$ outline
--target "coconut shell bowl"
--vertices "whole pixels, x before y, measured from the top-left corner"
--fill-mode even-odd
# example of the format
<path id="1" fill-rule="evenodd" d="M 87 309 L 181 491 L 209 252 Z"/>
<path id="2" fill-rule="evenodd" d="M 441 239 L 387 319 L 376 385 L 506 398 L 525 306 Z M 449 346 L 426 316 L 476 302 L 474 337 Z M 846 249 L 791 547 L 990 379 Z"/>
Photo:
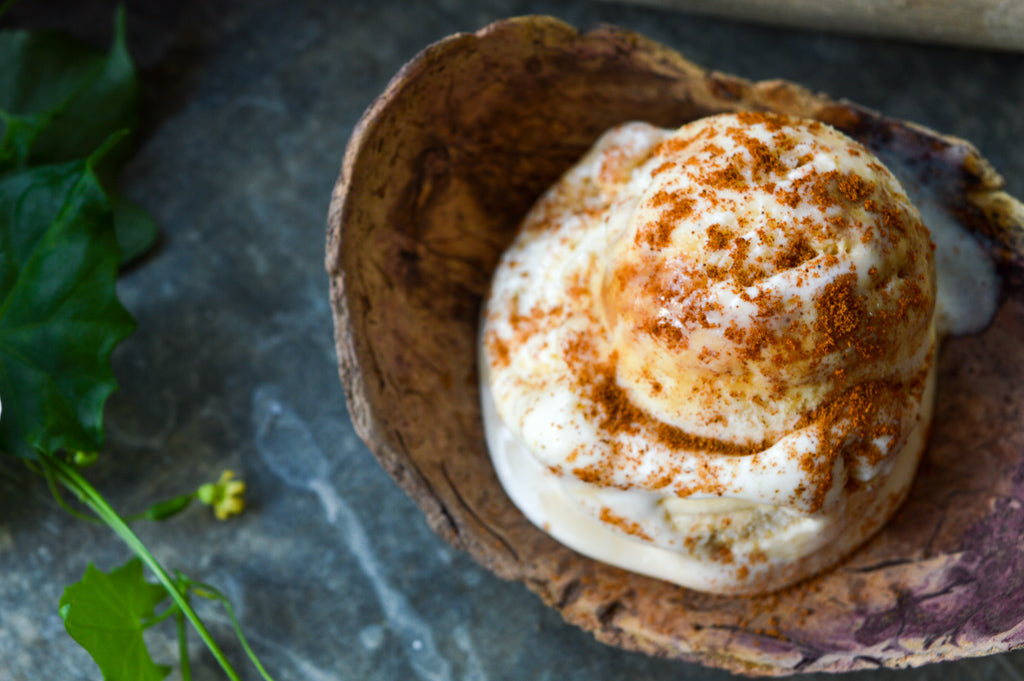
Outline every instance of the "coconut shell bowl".
<path id="1" fill-rule="evenodd" d="M 473 34 L 457 34 L 427 48 L 401 70 L 363 116 L 352 135 L 330 205 L 326 257 L 341 377 L 355 428 L 382 465 L 419 505 L 434 531 L 502 578 L 521 582 L 569 621 L 611 645 L 757 676 L 904 666 L 1004 651 L 1024 645 L 1024 344 L 1024 295 L 1019 286 L 1024 244 L 1024 207 L 1001 190 L 1002 179 L 969 143 L 780 81 L 751 82 L 695 65 L 668 48 L 629 31 L 609 27 L 582 34 L 554 18 L 526 17 L 497 22 Z M 837 567 L 785 590 L 757 597 L 728 597 L 700 593 L 598 563 L 563 547 L 531 524 L 510 502 L 492 470 L 483 435 L 476 357 L 480 306 L 496 263 L 531 203 L 609 127 L 633 119 L 673 128 L 710 113 L 761 109 L 822 120 L 913 171 L 948 211 L 982 239 L 999 265 L 1004 285 L 994 322 L 980 334 L 945 341 L 940 357 L 938 395 L 930 443 L 908 499 L 881 532 Z"/>

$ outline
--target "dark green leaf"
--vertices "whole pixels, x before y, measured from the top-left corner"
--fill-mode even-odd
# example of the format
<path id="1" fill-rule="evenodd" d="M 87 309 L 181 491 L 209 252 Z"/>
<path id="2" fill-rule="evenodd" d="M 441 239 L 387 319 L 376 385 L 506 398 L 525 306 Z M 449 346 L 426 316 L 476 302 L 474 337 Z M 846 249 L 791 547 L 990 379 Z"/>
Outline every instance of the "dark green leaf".
<path id="1" fill-rule="evenodd" d="M 123 566 L 105 574 L 90 563 L 80 581 L 66 587 L 60 602 L 60 611 L 66 630 L 92 657 L 99 667 L 106 681 L 161 681 L 170 671 L 169 667 L 155 664 L 146 647 L 143 633 L 148 620 L 154 617 L 154 608 L 169 595 L 164 588 L 144 580 L 141 560 L 134 558 Z"/>
<path id="2" fill-rule="evenodd" d="M 132 130 L 137 124 L 140 87 L 136 70 L 126 48 L 124 8 L 117 12 L 113 45 L 106 54 L 72 38 L 56 32 L 0 31 L 0 117 L 0 174 L 34 165 L 60 163 L 89 157 L 116 132 Z M 135 204 L 114 191 L 117 176 L 132 151 L 130 140 L 122 139 L 94 169 L 102 184 L 113 199 L 117 238 L 126 264 L 147 252 L 157 238 L 158 228 L 154 220 Z"/>
<path id="3" fill-rule="evenodd" d="M 3 135 L 0 139 L 0 174 L 27 166 L 29 157 L 36 140 L 41 133 L 49 124 L 51 117 L 47 115 L 35 115 L 17 116 L 0 110 L 0 122 L 3 126 Z"/>
<path id="4" fill-rule="evenodd" d="M 136 128 L 139 99 L 139 83 L 134 65 L 126 49 L 124 10 L 120 9 L 116 18 L 114 43 L 107 54 L 59 32 L 0 31 L 0 93 L 0 109 L 22 121 L 32 118 L 36 128 L 41 120 L 45 125 L 45 134 L 40 134 L 33 140 L 27 161 L 32 164 L 57 163 L 84 158 L 90 155 L 113 133 L 119 130 Z M 131 145 L 123 143 L 115 156 L 108 156 L 100 173 L 105 181 L 112 180 L 130 153 Z M 5 128 L 4 141 L 11 132 Z"/>
<path id="5" fill-rule="evenodd" d="M 116 385 L 108 360 L 115 346 L 132 331 L 135 323 L 116 297 L 115 283 L 120 257 L 114 233 L 111 208 L 89 161 L 12 172 L 0 178 L 0 395 L 4 408 L 0 426 L 0 450 L 24 458 L 35 458 L 37 451 L 98 451 L 103 441 L 102 420 L 103 404 Z"/>
<path id="6" fill-rule="evenodd" d="M 155 220 L 143 209 L 139 205 L 117 192 L 113 192 L 111 199 L 113 204 L 115 228 L 117 239 L 122 252 L 122 264 L 129 264 L 148 252 L 153 246 L 159 235 L 159 227 Z"/>
<path id="7" fill-rule="evenodd" d="M 195 494 L 184 494 L 153 505 L 144 511 L 142 515 L 149 520 L 158 521 L 162 521 L 174 516 L 186 509 L 195 497 Z"/>

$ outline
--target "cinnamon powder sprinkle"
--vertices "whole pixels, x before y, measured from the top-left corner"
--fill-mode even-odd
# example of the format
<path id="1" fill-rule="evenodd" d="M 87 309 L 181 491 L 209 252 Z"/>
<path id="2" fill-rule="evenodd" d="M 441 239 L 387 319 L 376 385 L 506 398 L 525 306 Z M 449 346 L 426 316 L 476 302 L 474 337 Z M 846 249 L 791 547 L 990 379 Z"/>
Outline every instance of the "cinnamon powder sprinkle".
<path id="1" fill-rule="evenodd" d="M 700 176 L 701 183 L 709 187 L 720 190 L 732 189 L 733 190 L 741 190 L 747 185 L 747 181 L 741 170 L 735 164 L 730 164 L 718 170 L 704 173 Z"/>
<path id="2" fill-rule="evenodd" d="M 815 331 L 823 340 L 818 350 L 821 354 L 830 353 L 853 344 L 853 337 L 861 327 L 868 313 L 857 293 L 857 275 L 852 272 L 838 276 L 833 282 L 826 285 L 822 293 L 815 301 L 817 316 L 815 323 Z"/>
<path id="3" fill-rule="evenodd" d="M 753 171 L 755 175 L 762 178 L 769 177 L 785 172 L 786 168 L 779 158 L 778 153 L 763 142 L 755 138 L 749 137 L 744 137 L 743 140 L 744 145 L 752 157 L 753 161 Z"/>
<path id="4" fill-rule="evenodd" d="M 655 177 L 662 173 L 675 167 L 676 164 L 670 161 L 666 161 L 661 164 L 652 170 L 651 175 Z"/>
<path id="5" fill-rule="evenodd" d="M 805 262 L 815 257 L 817 253 L 807 237 L 807 236 L 801 233 L 796 235 L 784 248 L 778 251 L 774 258 L 772 263 L 777 271 L 781 271 L 798 267 Z"/>
<path id="6" fill-rule="evenodd" d="M 504 368 L 509 366 L 511 362 L 511 358 L 509 344 L 504 340 L 491 328 L 485 335 L 485 343 L 494 364 L 499 368 Z"/>
<path id="7" fill-rule="evenodd" d="M 708 239 L 707 246 L 712 250 L 722 250 L 726 248 L 731 238 L 730 235 L 721 225 L 716 224 L 710 226 L 707 230 L 707 235 Z"/>
<path id="8" fill-rule="evenodd" d="M 599 518 L 603 523 L 616 527 L 626 534 L 634 536 L 649 542 L 653 540 L 642 528 L 638 523 L 627 519 L 614 513 L 609 507 L 605 506 L 600 509 Z"/>
<path id="9" fill-rule="evenodd" d="M 738 121 L 747 126 L 762 125 L 770 132 L 777 132 L 783 129 L 784 125 L 791 125 L 795 122 L 793 118 L 784 114 L 752 111 L 742 111 L 735 114 Z"/>
<path id="10" fill-rule="evenodd" d="M 673 192 L 662 190 L 650 198 L 650 207 L 662 209 L 659 219 L 653 224 L 649 224 L 637 231 L 636 242 L 639 246 L 641 241 L 653 250 L 659 250 L 664 248 L 671 242 L 671 238 L 676 226 L 689 217 L 693 213 L 696 203 L 694 199 L 680 192 Z"/>
<path id="11" fill-rule="evenodd" d="M 851 203 L 859 203 L 871 195 L 874 190 L 874 185 L 851 171 L 838 178 L 836 185 L 840 193 L 845 199 Z"/>
<path id="12" fill-rule="evenodd" d="M 564 347 L 564 355 L 572 370 L 577 382 L 577 392 L 584 398 L 581 405 L 586 411 L 586 416 L 604 435 L 602 440 L 607 452 L 598 463 L 573 469 L 573 474 L 583 481 L 598 486 L 614 486 L 615 471 L 633 468 L 635 464 L 617 443 L 622 435 L 641 435 L 646 441 L 672 452 L 687 453 L 702 452 L 742 456 L 753 454 L 766 448 L 770 443 L 740 444 L 730 441 L 698 436 L 654 418 L 636 404 L 617 380 L 616 366 L 618 359 L 614 352 L 606 361 L 600 361 L 593 343 L 582 334 L 578 334 Z M 656 489 L 664 486 L 680 472 L 676 470 L 658 470 L 639 483 L 643 488 Z M 718 493 L 724 490 L 711 471 L 707 470 L 698 489 L 691 490 Z"/>
<path id="13" fill-rule="evenodd" d="M 848 459 L 859 458 L 869 465 L 878 465 L 886 455 L 874 443 L 880 440 L 897 441 L 902 431 L 900 419 L 893 415 L 901 413 L 903 404 L 909 399 L 918 399 L 928 374 L 926 369 L 908 385 L 894 380 L 877 380 L 863 382 L 843 390 L 838 390 L 822 404 L 801 420 L 800 427 L 818 423 L 827 440 L 816 454 L 805 456 L 799 464 L 814 487 L 811 509 L 812 513 L 820 509 L 832 484 L 832 469 L 836 457 L 841 455 Z M 851 484 L 857 483 L 851 478 Z"/>

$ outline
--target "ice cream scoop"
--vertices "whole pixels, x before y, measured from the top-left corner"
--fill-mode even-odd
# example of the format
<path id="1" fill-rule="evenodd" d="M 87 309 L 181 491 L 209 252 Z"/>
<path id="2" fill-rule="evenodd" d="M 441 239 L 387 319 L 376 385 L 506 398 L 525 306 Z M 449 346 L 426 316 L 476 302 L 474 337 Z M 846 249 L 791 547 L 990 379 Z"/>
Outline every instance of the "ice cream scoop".
<path id="1" fill-rule="evenodd" d="M 926 439 L 934 384 L 936 275 L 930 233 L 896 177 L 866 148 L 823 123 L 759 112 L 708 116 L 672 132 L 636 122 L 612 130 L 536 204 L 496 271 L 484 315 L 481 352 L 485 421 L 492 458 L 507 493 L 532 521 L 569 546 L 591 557 L 698 589 L 727 593 L 754 593 L 780 588 L 838 561 L 880 527 L 906 495 Z"/>

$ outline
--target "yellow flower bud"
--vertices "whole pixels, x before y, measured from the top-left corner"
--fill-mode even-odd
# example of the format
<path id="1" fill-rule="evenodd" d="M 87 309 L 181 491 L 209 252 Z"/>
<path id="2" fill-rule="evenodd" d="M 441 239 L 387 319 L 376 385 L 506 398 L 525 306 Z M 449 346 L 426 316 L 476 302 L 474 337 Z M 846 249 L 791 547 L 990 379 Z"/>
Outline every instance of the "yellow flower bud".
<path id="1" fill-rule="evenodd" d="M 240 514 L 245 509 L 244 496 L 246 487 L 243 481 L 235 479 L 234 472 L 230 470 L 225 470 L 216 483 L 207 483 L 199 487 L 196 494 L 200 501 L 212 507 L 216 518 L 220 520 L 225 520 L 234 515 Z"/>

